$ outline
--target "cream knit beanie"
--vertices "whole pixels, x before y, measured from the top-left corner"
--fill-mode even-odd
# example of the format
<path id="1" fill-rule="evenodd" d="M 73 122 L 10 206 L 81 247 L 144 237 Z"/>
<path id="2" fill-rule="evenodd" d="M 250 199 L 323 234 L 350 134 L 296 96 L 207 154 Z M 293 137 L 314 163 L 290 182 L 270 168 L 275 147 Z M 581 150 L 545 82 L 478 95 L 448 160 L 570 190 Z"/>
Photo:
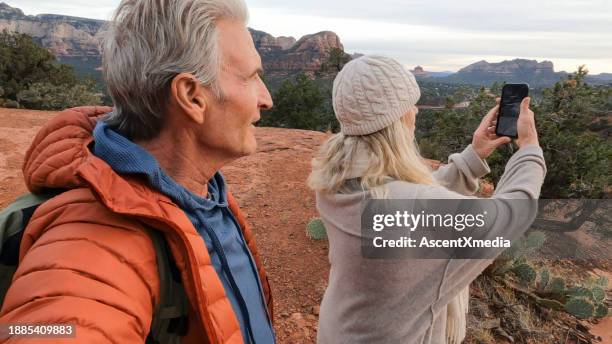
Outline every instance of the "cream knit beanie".
<path id="1" fill-rule="evenodd" d="M 388 126 L 402 117 L 420 99 L 420 90 L 412 73 L 405 67 L 393 59 L 381 56 L 364 56 L 348 62 L 337 76 L 333 84 L 333 107 L 336 116 L 341 125 L 341 132 L 347 135 L 367 135 L 378 131 Z"/>

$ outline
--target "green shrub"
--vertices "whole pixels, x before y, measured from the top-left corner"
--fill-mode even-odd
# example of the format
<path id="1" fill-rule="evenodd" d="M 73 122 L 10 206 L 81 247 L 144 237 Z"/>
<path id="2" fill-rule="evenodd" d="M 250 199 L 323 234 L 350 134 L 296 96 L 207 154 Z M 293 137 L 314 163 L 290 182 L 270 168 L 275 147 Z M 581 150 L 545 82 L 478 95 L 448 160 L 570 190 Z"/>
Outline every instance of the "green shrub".
<path id="1" fill-rule="evenodd" d="M 86 105 L 97 104 L 101 104 L 101 99 L 100 95 L 89 92 L 86 85 L 78 84 L 70 87 L 62 86 L 56 86 L 45 82 L 32 84 L 29 88 L 18 93 L 17 98 L 22 105 L 26 108 L 48 110 L 61 109 Z"/>
<path id="2" fill-rule="evenodd" d="M 323 131 L 330 130 L 335 131 L 339 128 L 339 124 L 336 119 L 331 104 L 331 92 L 326 90 L 309 77 L 302 73 L 293 78 L 285 80 L 273 95 L 274 106 L 271 110 L 263 112 L 261 119 L 258 123 L 259 126 L 263 126 L 287 128 L 301 129 Z"/>
<path id="3" fill-rule="evenodd" d="M 609 158 L 612 154 L 612 143 L 605 134 L 611 129 L 607 117 L 612 111 L 612 87 L 591 86 L 584 82 L 587 71 L 581 68 L 565 81 L 559 82 L 552 87 L 543 90 L 540 102 L 532 101 L 532 108 L 536 116 L 536 123 L 548 170 L 540 197 L 549 199 L 572 198 L 603 199 L 604 188 L 612 183 L 612 174 L 606 172 L 609 168 Z M 471 142 L 474 131 L 487 111 L 495 105 L 495 95 L 491 95 L 483 88 L 479 94 L 470 101 L 470 106 L 466 109 L 448 109 L 434 112 L 424 111 L 417 119 L 417 130 L 416 135 L 423 155 L 429 158 L 444 161 L 450 154 L 461 151 Z M 519 148 L 514 144 L 509 144 L 497 149 L 487 160 L 492 171 L 487 178 L 492 182 L 497 182 L 502 174 L 509 158 Z"/>
<path id="4" fill-rule="evenodd" d="M 0 33 L 0 84 L 2 84 L 2 97 L 6 99 L 3 106 L 8 107 L 21 107 L 35 109 L 53 110 L 84 105 L 101 105 L 101 97 L 95 90 L 96 86 L 94 80 L 79 80 L 71 66 L 58 63 L 53 54 L 36 44 L 28 34 L 10 33 L 5 30 Z"/>
<path id="5" fill-rule="evenodd" d="M 5 100 L 2 106 L 6 108 L 20 108 L 20 106 L 19 102 L 15 101 L 16 100 L 12 100 L 8 99 L 10 100 Z"/>

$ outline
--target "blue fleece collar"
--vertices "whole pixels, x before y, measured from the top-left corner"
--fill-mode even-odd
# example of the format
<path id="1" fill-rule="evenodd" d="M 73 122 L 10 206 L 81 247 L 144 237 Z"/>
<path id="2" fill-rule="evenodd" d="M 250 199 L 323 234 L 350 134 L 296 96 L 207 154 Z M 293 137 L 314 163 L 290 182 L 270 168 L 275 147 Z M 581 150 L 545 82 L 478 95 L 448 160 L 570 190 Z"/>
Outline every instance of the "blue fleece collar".
<path id="1" fill-rule="evenodd" d="M 222 207 L 228 207 L 225 180 L 219 171 L 209 180 L 208 187 L 210 199 L 203 198 L 191 192 L 175 181 L 162 170 L 157 160 L 146 150 L 115 131 L 104 122 L 99 121 L 94 129 L 93 133 L 95 144 L 93 150 L 93 154 L 105 161 L 119 174 L 140 174 L 145 175 L 150 185 L 157 190 L 171 198 L 175 203 L 185 211 L 204 210 L 210 210 L 217 206 Z"/>

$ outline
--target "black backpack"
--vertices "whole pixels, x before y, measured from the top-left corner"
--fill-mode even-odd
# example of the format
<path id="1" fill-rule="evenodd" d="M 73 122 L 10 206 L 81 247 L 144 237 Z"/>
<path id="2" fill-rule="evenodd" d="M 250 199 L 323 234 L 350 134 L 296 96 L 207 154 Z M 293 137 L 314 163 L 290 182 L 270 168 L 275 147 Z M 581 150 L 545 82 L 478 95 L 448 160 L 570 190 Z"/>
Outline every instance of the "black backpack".
<path id="1" fill-rule="evenodd" d="M 152 240 L 156 253 L 156 257 L 160 282 L 160 301 L 154 312 L 150 330 L 145 343 L 150 344 L 180 343 L 180 337 L 187 333 L 189 303 L 182 284 L 179 271 L 173 259 L 163 233 L 152 228 L 145 226 L 147 233 Z M 28 193 L 21 196 L 0 212 L 0 237 L 1 241 L 0 252 L 0 305 L 2 305 L 6 294 L 11 284 L 13 276 L 18 266 L 20 244 L 26 227 L 35 211 L 42 203 L 60 194 L 62 191 L 52 191 L 42 194 L 36 194 Z"/>

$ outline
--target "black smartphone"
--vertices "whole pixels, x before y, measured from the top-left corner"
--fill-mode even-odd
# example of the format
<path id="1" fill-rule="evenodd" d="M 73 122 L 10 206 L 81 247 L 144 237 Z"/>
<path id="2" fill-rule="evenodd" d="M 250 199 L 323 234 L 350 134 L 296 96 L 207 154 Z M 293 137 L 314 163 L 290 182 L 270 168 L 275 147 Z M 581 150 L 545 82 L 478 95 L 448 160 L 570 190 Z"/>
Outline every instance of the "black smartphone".
<path id="1" fill-rule="evenodd" d="M 520 112 L 520 105 L 524 98 L 528 96 L 529 92 L 529 88 L 528 84 L 505 84 L 502 90 L 502 93 L 496 127 L 496 134 L 499 136 L 507 136 L 515 139 L 518 138 L 517 129 L 517 122 Z"/>

